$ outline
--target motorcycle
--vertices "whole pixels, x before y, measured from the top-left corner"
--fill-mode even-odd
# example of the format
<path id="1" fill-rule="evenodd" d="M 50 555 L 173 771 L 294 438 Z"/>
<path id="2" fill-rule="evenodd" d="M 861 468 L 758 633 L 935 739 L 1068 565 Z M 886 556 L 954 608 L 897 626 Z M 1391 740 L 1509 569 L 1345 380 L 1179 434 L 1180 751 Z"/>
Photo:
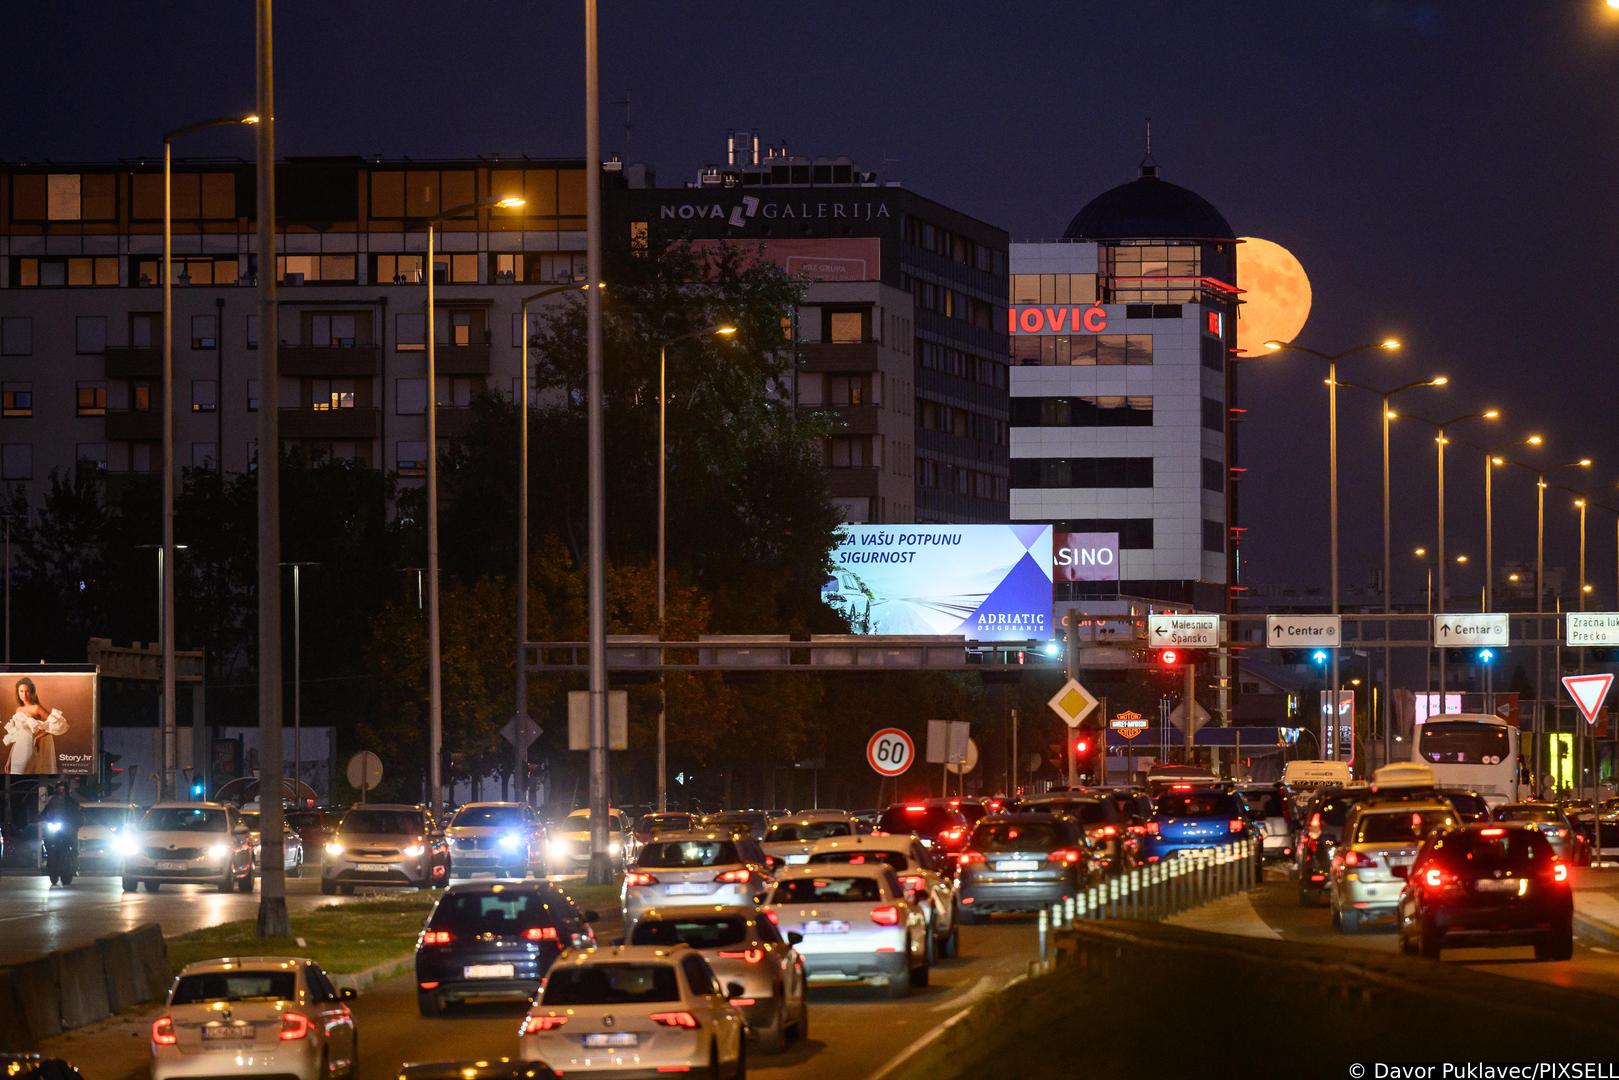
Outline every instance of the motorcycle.
<path id="1" fill-rule="evenodd" d="M 62 821 L 50 820 L 44 824 L 43 853 L 46 871 L 51 884 L 70 885 L 78 870 L 78 847 L 76 831 L 66 829 Z"/>

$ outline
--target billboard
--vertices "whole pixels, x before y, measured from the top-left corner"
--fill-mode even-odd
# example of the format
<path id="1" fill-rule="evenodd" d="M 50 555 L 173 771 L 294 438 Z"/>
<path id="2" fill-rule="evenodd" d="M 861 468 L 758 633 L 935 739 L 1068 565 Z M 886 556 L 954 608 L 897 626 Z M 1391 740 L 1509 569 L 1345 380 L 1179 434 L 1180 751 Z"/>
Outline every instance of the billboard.
<path id="1" fill-rule="evenodd" d="M 855 633 L 903 635 L 959 634 L 976 641 L 1019 641 L 1051 637 L 1052 569 L 1052 527 L 1040 524 L 942 526 L 922 525 L 845 525 L 831 556 L 833 573 L 822 588 L 823 600 L 846 617 Z"/>
<path id="2" fill-rule="evenodd" d="M 712 250 L 723 245 L 732 245 L 746 254 L 762 253 L 762 259 L 775 264 L 789 275 L 816 281 L 876 281 L 881 275 L 881 245 L 877 238 L 844 237 L 840 238 L 775 238 L 765 241 L 723 240 L 693 240 L 690 245 L 694 251 Z"/>
<path id="3" fill-rule="evenodd" d="M 95 773 L 98 722 L 97 673 L 93 671 L 56 672 L 19 669 L 0 672 L 0 681 L 10 696 L 3 737 L 4 773 L 14 776 L 68 775 L 85 776 Z"/>
<path id="4" fill-rule="evenodd" d="M 1054 569 L 1054 580 L 1066 582 L 1117 582 L 1119 578 L 1119 533 L 1079 533 L 1065 532 L 1055 534 L 1053 555 Z"/>

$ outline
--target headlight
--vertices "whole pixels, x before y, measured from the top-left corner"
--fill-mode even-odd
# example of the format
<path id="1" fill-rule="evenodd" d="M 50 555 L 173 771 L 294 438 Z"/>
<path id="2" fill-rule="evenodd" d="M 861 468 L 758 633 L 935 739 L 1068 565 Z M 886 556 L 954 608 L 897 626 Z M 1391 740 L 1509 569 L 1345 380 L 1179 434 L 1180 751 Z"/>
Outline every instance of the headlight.
<path id="1" fill-rule="evenodd" d="M 509 851 L 517 849 L 523 845 L 523 841 L 521 836 L 515 833 L 502 834 L 498 842 L 501 848 Z"/>
<path id="2" fill-rule="evenodd" d="M 127 857 L 139 855 L 141 850 L 138 837 L 126 834 L 120 837 L 117 842 L 117 849 L 120 854 Z"/>
<path id="3" fill-rule="evenodd" d="M 62 827 L 62 822 L 52 820 L 46 823 L 45 828 L 48 833 L 56 833 L 61 831 Z"/>
<path id="4" fill-rule="evenodd" d="M 207 853 L 210 858 L 218 860 L 227 857 L 230 853 L 230 848 L 224 844 L 214 844 L 207 849 Z"/>
<path id="5" fill-rule="evenodd" d="M 550 854 L 559 856 L 568 854 L 570 849 L 568 841 L 558 838 L 554 838 L 548 841 L 547 847 Z"/>
<path id="6" fill-rule="evenodd" d="M 327 855 L 334 856 L 341 856 L 345 850 L 343 844 L 337 841 L 332 841 L 325 844 L 324 849 Z"/>
<path id="7" fill-rule="evenodd" d="M 412 844 L 403 848 L 403 854 L 408 857 L 413 858 L 420 857 L 425 854 L 426 848 L 421 844 Z"/>
<path id="8" fill-rule="evenodd" d="M 617 841 L 611 841 L 609 847 L 610 854 L 617 855 L 621 852 L 621 844 Z"/>

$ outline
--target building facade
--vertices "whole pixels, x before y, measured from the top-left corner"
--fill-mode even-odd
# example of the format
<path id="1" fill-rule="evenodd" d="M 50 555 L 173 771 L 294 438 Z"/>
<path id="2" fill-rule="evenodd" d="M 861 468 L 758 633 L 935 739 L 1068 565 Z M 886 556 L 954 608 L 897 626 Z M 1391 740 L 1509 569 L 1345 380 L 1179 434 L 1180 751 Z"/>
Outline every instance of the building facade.
<path id="1" fill-rule="evenodd" d="M 0 481 L 37 499 L 52 472 L 93 468 L 110 482 L 161 469 L 161 409 L 174 412 L 176 468 L 248 470 L 256 460 L 255 417 L 259 405 L 253 165 L 241 161 L 178 161 L 172 170 L 174 402 L 162 402 L 162 162 L 0 166 Z M 281 434 L 285 445 L 420 477 L 426 460 L 424 220 L 493 195 L 522 194 L 526 206 L 471 211 L 441 224 L 435 254 L 438 433 L 447 440 L 466 430 L 471 400 L 483 389 L 513 394 L 520 374 L 518 303 L 545 283 L 571 280 L 585 269 L 585 178 L 583 162 L 535 160 L 389 161 L 346 159 L 292 159 L 277 168 Z"/>
<path id="2" fill-rule="evenodd" d="M 1124 595 L 1227 611 L 1236 582 L 1238 527 L 1235 492 L 1235 384 L 1231 356 L 1236 343 L 1236 237 L 1222 215 L 1202 197 L 1161 179 L 1149 159 L 1136 180 L 1097 196 L 1074 217 L 1061 241 L 1011 244 L 1011 285 L 1006 327 L 1011 341 L 1010 511 L 1013 521 L 1053 522 L 1058 533 L 1118 533 L 1119 583 L 1059 582 L 1057 603 Z"/>
<path id="3" fill-rule="evenodd" d="M 790 157 L 784 148 L 760 153 L 756 143 L 741 156 L 732 145 L 726 166 L 706 168 L 690 186 L 660 188 L 630 170 L 607 193 L 608 244 L 733 243 L 753 248 L 805 282 L 805 295 L 794 321 L 796 406 L 835 413 L 843 427 L 826 440 L 825 459 L 835 501 L 849 522 L 969 523 L 1006 521 L 1008 505 L 1007 233 L 898 186 L 884 184 L 849 161 Z"/>

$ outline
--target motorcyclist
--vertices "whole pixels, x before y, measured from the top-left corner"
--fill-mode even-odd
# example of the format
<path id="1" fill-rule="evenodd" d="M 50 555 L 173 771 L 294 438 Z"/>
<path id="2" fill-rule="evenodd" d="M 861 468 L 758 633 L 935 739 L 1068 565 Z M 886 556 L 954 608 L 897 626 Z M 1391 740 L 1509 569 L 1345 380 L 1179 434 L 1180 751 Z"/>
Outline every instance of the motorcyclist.
<path id="1" fill-rule="evenodd" d="M 59 781 L 54 793 L 44 807 L 43 818 L 47 823 L 58 822 L 66 833 L 65 839 L 76 839 L 78 832 L 82 825 L 82 812 L 80 804 L 73 796 L 68 781 Z"/>
<path id="2" fill-rule="evenodd" d="M 60 781 L 55 792 L 45 805 L 42 816 L 45 826 L 45 843 L 46 869 L 54 886 L 58 881 L 68 885 L 77 872 L 77 837 L 82 824 L 82 812 L 79 802 L 74 798 L 66 781 Z"/>

